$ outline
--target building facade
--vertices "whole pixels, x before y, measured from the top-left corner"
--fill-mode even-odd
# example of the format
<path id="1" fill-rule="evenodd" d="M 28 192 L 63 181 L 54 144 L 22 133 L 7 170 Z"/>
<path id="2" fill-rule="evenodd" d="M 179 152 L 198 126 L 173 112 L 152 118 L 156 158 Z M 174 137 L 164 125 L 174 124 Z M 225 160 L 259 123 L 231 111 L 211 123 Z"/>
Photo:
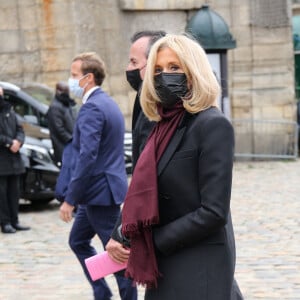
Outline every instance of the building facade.
<path id="1" fill-rule="evenodd" d="M 74 55 L 84 51 L 97 51 L 106 63 L 108 75 L 103 88 L 116 99 L 126 119 L 126 126 L 129 130 L 134 94 L 127 83 L 125 77 L 131 35 L 136 31 L 145 29 L 162 30 L 172 33 L 183 33 L 191 17 L 205 4 L 219 14 L 227 24 L 236 42 L 236 48 L 227 52 L 228 66 L 227 79 L 230 114 L 230 118 L 250 120 L 274 120 L 295 121 L 296 117 L 294 70 L 294 59 L 292 29 L 292 5 L 290 0 L 162 0 L 9 0 L 0 0 L 0 64 L 2 81 L 17 82 L 41 82 L 53 87 L 57 81 L 66 80 L 69 76 L 69 66 Z M 257 135 L 253 130 L 251 136 Z"/>

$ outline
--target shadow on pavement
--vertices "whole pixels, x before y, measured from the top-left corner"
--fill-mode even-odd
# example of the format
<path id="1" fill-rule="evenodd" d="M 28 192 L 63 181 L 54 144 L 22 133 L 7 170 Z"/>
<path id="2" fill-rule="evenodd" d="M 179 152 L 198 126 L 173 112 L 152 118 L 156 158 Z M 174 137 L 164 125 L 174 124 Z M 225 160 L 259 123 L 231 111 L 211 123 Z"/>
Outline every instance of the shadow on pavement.
<path id="1" fill-rule="evenodd" d="M 40 212 L 49 211 L 53 211 L 58 210 L 60 206 L 60 202 L 55 199 L 50 202 L 46 203 L 41 202 L 41 203 L 36 202 L 32 203 L 29 201 L 28 201 L 21 199 L 20 202 L 19 207 L 19 211 L 23 213 Z"/>

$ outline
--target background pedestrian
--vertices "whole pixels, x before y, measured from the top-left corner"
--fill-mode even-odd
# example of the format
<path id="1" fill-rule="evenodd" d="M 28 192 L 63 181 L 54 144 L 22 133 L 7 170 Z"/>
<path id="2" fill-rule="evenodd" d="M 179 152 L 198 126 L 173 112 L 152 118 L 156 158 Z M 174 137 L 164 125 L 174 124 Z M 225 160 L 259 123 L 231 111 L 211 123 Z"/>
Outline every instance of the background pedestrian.
<path id="1" fill-rule="evenodd" d="M 58 82 L 56 85 L 55 95 L 47 113 L 49 129 L 54 152 L 54 158 L 57 165 L 61 167 L 62 156 L 63 150 L 66 144 L 70 141 L 72 137 L 73 129 L 76 117 L 76 112 L 74 108 L 76 104 L 75 100 L 70 97 L 68 84 L 64 82 Z"/>
<path id="2" fill-rule="evenodd" d="M 9 103 L 4 101 L 4 95 L 3 90 L 0 86 L 0 217 L 1 229 L 3 233 L 14 233 L 18 230 L 29 230 L 30 227 L 21 225 L 18 218 L 20 191 L 20 175 L 26 171 L 19 151 L 24 142 L 25 136 L 22 126 L 18 122 L 17 117 Z"/>

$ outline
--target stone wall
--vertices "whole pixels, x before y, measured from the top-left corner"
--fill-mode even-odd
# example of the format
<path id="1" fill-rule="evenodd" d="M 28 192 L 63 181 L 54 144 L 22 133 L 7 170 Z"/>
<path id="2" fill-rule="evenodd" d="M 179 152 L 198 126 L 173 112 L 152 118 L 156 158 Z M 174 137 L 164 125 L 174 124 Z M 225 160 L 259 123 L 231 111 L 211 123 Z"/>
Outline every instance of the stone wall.
<path id="1" fill-rule="evenodd" d="M 232 20 L 231 28 L 233 34 L 237 40 L 237 48 L 231 51 L 229 58 L 230 64 L 230 70 L 232 109 L 232 114 L 234 118 L 273 119 L 286 119 L 290 120 L 295 119 L 294 80 L 294 63 L 292 37 L 292 33 L 290 25 L 274 27 L 266 27 L 251 25 L 251 12 L 247 1 L 236 1 L 232 8 L 232 13 L 235 17 Z"/>
<path id="2" fill-rule="evenodd" d="M 253 25 L 253 5 L 259 0 L 216 0 L 206 1 L 184 0 L 36 0 L 0 0 L 0 64 L 1 80 L 13 82 L 41 82 L 53 87 L 58 80 L 68 80 L 71 58 L 80 51 L 97 51 L 106 63 L 108 72 L 103 88 L 114 97 L 120 106 L 126 119 L 126 127 L 130 130 L 131 111 L 135 93 L 131 90 L 125 79 L 125 71 L 128 61 L 129 37 L 137 30 L 150 29 L 165 30 L 172 33 L 183 33 L 189 18 L 205 3 L 222 16 L 227 23 L 233 36 L 237 42 L 237 48 L 228 52 L 228 86 L 233 118 L 278 119 L 295 120 L 294 81 L 294 68 L 292 36 L 290 23 L 271 28 Z M 285 4 L 289 10 L 288 0 Z"/>

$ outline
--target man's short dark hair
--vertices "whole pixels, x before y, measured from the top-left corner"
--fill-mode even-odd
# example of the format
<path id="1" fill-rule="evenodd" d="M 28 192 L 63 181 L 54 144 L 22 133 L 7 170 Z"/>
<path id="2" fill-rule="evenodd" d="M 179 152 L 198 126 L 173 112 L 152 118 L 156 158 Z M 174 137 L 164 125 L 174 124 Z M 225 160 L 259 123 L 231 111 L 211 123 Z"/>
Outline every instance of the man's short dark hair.
<path id="1" fill-rule="evenodd" d="M 148 59 L 148 57 L 149 53 L 152 46 L 156 41 L 163 37 L 167 34 L 165 31 L 154 31 L 146 30 L 144 31 L 140 31 L 135 33 L 131 38 L 131 43 L 133 43 L 139 39 L 143 37 L 149 37 L 149 41 L 147 50 L 145 54 Z"/>
<path id="2" fill-rule="evenodd" d="M 94 76 L 96 86 L 97 85 L 101 86 L 104 79 L 106 75 L 105 66 L 105 65 L 102 59 L 94 52 L 87 52 L 76 55 L 73 59 L 72 62 L 77 61 L 77 60 L 82 61 L 81 70 L 84 76 L 85 75 L 91 72 Z"/>

